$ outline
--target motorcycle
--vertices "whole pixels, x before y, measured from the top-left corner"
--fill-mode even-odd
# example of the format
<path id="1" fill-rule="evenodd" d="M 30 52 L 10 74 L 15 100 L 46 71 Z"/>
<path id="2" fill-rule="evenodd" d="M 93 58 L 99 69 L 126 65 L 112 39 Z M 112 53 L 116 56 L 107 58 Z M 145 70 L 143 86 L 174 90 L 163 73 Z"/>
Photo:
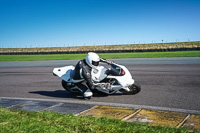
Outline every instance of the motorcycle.
<path id="1" fill-rule="evenodd" d="M 138 93 L 141 91 L 141 87 L 140 84 L 133 79 L 131 74 L 127 68 L 125 66 L 117 64 L 118 63 L 111 62 L 110 65 L 111 66 L 110 68 L 106 68 L 103 66 L 98 66 L 96 69 L 92 68 L 91 75 L 93 81 L 94 81 L 96 88 L 95 92 L 100 93 L 106 94 L 106 95 L 110 94 L 115 93 L 118 91 L 122 92 L 124 94 L 133 95 Z M 73 72 L 75 68 L 74 66 L 64 66 L 66 67 L 54 68 L 53 71 L 54 76 L 57 76 L 61 78 L 62 80 L 62 85 L 64 89 L 72 93 L 79 94 L 82 92 L 81 89 L 76 86 L 77 83 L 84 82 L 84 79 L 79 80 L 75 80 L 72 78 Z M 101 61 L 106 61 L 105 59 L 101 59 Z"/>

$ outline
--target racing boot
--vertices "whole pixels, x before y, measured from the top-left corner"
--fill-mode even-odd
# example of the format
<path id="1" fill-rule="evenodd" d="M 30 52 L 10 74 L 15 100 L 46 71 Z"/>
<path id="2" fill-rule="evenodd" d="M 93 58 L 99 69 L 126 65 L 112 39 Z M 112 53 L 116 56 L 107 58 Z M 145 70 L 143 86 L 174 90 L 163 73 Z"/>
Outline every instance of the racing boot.
<path id="1" fill-rule="evenodd" d="M 93 94 L 90 89 L 87 89 L 83 94 L 84 99 L 87 100 L 91 99 L 91 98 Z"/>

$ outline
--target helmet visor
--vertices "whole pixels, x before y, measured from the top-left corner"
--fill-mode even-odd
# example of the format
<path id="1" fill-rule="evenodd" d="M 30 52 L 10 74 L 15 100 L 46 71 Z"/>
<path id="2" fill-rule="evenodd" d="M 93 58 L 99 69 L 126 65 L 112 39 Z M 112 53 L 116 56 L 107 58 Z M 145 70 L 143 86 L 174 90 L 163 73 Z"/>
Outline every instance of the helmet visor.
<path id="1" fill-rule="evenodd" d="M 97 66 L 99 65 L 99 61 L 92 61 L 92 65 Z"/>

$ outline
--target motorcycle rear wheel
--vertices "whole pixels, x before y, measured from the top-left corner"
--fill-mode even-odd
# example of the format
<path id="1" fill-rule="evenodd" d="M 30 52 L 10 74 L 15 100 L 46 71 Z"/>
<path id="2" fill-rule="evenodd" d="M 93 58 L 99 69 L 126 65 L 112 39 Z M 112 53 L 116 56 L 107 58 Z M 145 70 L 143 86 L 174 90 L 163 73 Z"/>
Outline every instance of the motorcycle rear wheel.
<path id="1" fill-rule="evenodd" d="M 61 81 L 63 82 L 61 82 L 64 89 L 72 93 L 76 94 L 80 94 L 81 93 L 80 90 L 76 89 L 69 89 L 74 87 L 76 86 L 72 83 L 69 83 L 63 80 Z"/>
<path id="2" fill-rule="evenodd" d="M 141 91 L 141 87 L 139 83 L 135 81 L 135 83 L 129 86 L 130 91 L 128 91 L 128 92 L 122 89 L 119 91 L 121 92 L 128 95 L 134 95 L 140 92 Z"/>

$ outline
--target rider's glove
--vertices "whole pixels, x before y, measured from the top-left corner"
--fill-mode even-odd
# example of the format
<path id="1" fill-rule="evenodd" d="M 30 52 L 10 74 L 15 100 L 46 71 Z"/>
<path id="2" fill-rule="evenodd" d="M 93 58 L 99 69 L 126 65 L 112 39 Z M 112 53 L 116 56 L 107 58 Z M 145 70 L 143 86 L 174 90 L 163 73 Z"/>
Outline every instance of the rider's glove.
<path id="1" fill-rule="evenodd" d="M 100 61 L 108 64 L 109 65 L 113 63 L 114 62 L 108 59 L 100 59 Z"/>
<path id="2" fill-rule="evenodd" d="M 106 59 L 106 63 L 110 65 L 111 64 L 114 62 L 110 61 L 112 60 Z"/>

